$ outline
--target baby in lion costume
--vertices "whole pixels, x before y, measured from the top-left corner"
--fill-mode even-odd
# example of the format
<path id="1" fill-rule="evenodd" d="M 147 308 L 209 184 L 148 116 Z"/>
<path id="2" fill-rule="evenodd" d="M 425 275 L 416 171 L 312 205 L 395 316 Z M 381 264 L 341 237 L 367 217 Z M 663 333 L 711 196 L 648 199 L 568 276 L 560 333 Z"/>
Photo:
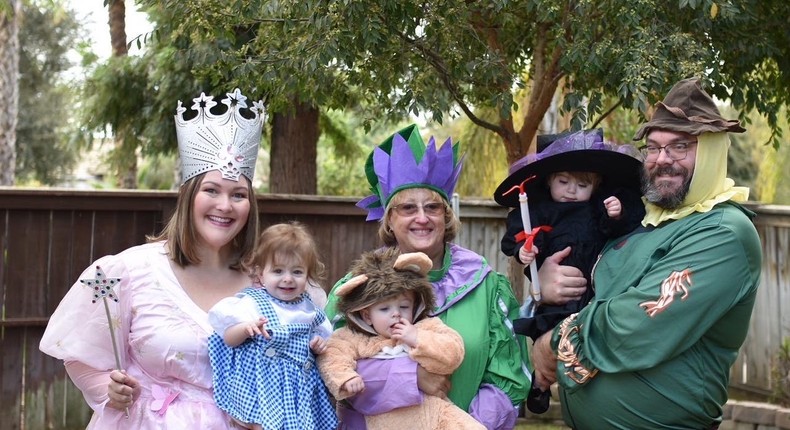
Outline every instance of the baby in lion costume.
<path id="1" fill-rule="evenodd" d="M 338 311 L 345 316 L 346 326 L 334 331 L 328 342 L 326 352 L 318 357 L 318 365 L 323 379 L 331 394 L 340 401 L 360 393 L 364 388 L 364 382 L 356 370 L 357 360 L 369 358 L 388 360 L 413 360 L 431 373 L 449 375 L 461 364 L 464 356 L 463 340 L 458 333 L 443 323 L 439 318 L 428 317 L 435 301 L 432 284 L 426 278 L 432 264 L 431 259 L 421 252 L 401 254 L 394 248 L 365 253 L 352 267 L 353 277 L 336 289 Z M 485 429 L 485 427 L 464 411 L 449 401 L 436 396 L 424 395 L 422 404 L 396 409 L 382 414 L 365 416 L 367 428 L 379 430 L 401 430 L 405 427 L 417 429 Z M 397 397 L 397 391 L 386 394 Z"/>

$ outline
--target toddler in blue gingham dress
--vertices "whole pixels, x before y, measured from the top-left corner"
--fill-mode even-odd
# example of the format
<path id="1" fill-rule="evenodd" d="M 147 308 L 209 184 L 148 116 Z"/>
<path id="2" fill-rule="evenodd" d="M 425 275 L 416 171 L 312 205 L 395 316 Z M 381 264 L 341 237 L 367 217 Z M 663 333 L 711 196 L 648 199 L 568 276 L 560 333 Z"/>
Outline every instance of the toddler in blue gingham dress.
<path id="1" fill-rule="evenodd" d="M 275 225 L 265 230 L 261 237 L 255 259 L 263 267 L 262 286 L 253 285 L 233 297 L 223 299 L 209 311 L 209 321 L 216 332 L 209 337 L 209 354 L 213 372 L 214 398 L 218 406 L 236 420 L 257 429 L 329 430 L 337 427 L 337 418 L 327 390 L 315 365 L 315 354 L 323 353 L 332 328 L 323 310 L 315 306 L 306 291 L 307 282 L 314 280 L 321 267 L 315 255 L 315 245 L 303 226 L 292 223 Z"/>

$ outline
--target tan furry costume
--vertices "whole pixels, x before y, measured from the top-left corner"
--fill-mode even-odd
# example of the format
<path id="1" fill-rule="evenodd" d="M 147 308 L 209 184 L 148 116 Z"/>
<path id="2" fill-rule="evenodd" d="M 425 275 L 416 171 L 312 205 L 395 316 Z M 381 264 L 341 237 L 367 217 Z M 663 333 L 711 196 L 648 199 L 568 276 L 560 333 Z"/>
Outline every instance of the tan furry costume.
<path id="1" fill-rule="evenodd" d="M 352 267 L 352 271 L 356 276 L 337 289 L 338 310 L 346 316 L 347 326 L 336 330 L 329 339 L 326 352 L 318 356 L 318 365 L 323 379 L 331 394 L 340 402 L 350 395 L 341 388 L 344 383 L 359 375 L 356 371 L 357 360 L 374 357 L 385 351 L 398 349 L 397 341 L 376 334 L 372 327 L 364 322 L 359 314 L 361 310 L 373 304 L 408 291 L 415 292 L 415 314 L 413 323 L 417 329 L 417 347 L 407 349 L 408 356 L 431 373 L 449 375 L 460 365 L 464 357 L 464 345 L 460 335 L 437 318 L 428 317 L 428 313 L 434 306 L 433 288 L 426 276 L 432 265 L 431 261 L 424 253 L 412 253 L 400 255 L 394 248 L 365 253 Z M 450 401 L 434 396 L 424 395 L 422 404 L 398 409 L 378 415 L 366 416 L 367 429 L 386 430 L 401 430 L 405 428 L 424 430 L 454 429 L 485 429 L 485 427 Z"/>

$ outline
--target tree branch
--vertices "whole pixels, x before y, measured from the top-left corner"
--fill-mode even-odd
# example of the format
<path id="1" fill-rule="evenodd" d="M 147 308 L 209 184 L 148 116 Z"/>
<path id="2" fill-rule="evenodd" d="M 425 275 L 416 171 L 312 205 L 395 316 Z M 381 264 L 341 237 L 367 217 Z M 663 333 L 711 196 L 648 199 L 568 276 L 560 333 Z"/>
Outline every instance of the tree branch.
<path id="1" fill-rule="evenodd" d="M 398 30 L 394 33 L 408 45 L 417 50 L 435 70 L 454 100 L 471 121 L 476 125 L 489 130 L 503 137 L 505 132 L 503 128 L 482 119 L 474 114 L 461 96 L 460 91 L 452 82 L 447 71 L 447 68 L 439 55 L 416 40 L 410 38 Z"/>
<path id="2" fill-rule="evenodd" d="M 593 129 L 597 128 L 598 124 L 602 121 L 619 107 L 623 104 L 623 100 L 622 99 L 618 99 L 617 103 L 616 103 L 604 112 L 597 120 L 593 122 L 590 128 Z"/>

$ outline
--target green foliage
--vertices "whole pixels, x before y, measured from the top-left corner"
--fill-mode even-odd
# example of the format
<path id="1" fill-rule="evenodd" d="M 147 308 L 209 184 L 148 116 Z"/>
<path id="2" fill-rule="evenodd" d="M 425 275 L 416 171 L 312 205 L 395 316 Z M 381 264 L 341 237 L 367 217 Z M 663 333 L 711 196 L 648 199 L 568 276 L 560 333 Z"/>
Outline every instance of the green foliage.
<path id="1" fill-rule="evenodd" d="M 769 140 L 775 147 L 779 145 L 782 134 L 779 117 L 782 106 L 787 106 L 790 99 L 788 72 L 790 74 L 790 34 L 787 30 L 787 24 L 790 13 L 790 2 L 772 1 L 737 2 L 737 6 L 729 4 L 722 4 L 720 13 L 727 15 L 729 25 L 719 25 L 711 28 L 711 41 L 719 60 L 724 66 L 712 69 L 710 79 L 718 84 L 711 92 L 722 100 L 729 98 L 734 106 L 742 112 L 740 117 L 745 118 L 753 109 L 765 117 L 772 132 Z"/>
<path id="2" fill-rule="evenodd" d="M 612 113 L 603 118 L 600 123 L 593 125 L 596 127 L 604 127 L 606 139 L 621 144 L 634 144 L 638 146 L 644 142 L 635 142 L 632 140 L 635 133 L 641 124 L 642 119 L 636 111 L 620 107 L 612 111 Z M 616 105 L 616 100 L 609 98 L 605 98 L 605 103 L 612 105 Z"/>
<path id="3" fill-rule="evenodd" d="M 365 106 L 365 127 L 384 118 L 397 119 L 406 114 L 424 114 L 440 124 L 447 113 L 465 112 L 474 122 L 503 135 L 501 123 L 476 117 L 475 109 L 485 107 L 498 112 L 499 119 L 509 121 L 515 109 L 514 90 L 534 84 L 537 90 L 550 90 L 565 77 L 563 109 L 572 115 L 571 126 L 579 129 L 604 111 L 603 96 L 616 96 L 624 106 L 643 114 L 678 79 L 696 74 L 706 77 L 713 85 L 711 91 L 721 99 L 731 96 L 737 107 L 754 108 L 768 115 L 769 123 L 776 130 L 775 110 L 788 100 L 789 38 L 782 23 L 790 13 L 790 5 L 781 0 L 758 0 L 721 4 L 706 0 L 670 2 L 652 0 L 576 1 L 562 3 L 546 0 L 476 2 L 404 1 L 309 2 L 293 0 L 270 2 L 219 2 L 215 0 L 160 1 L 169 13 L 192 18 L 171 23 L 172 35 L 197 43 L 228 47 L 209 70 L 200 71 L 202 77 L 255 85 L 265 94 L 274 112 L 285 108 L 293 93 L 327 108 L 341 108 L 354 101 Z M 534 109 L 539 119 L 547 106 L 531 100 L 524 114 Z M 777 24 L 767 31 L 756 31 L 765 26 L 765 20 Z"/>
<path id="4" fill-rule="evenodd" d="M 345 113 L 337 111 L 322 112 L 320 123 L 322 134 L 318 144 L 317 164 L 318 168 L 318 193 L 322 195 L 361 196 L 370 194 L 369 185 L 363 168 L 372 149 L 399 128 L 407 123 L 379 123 L 372 129 L 366 131 L 360 123 L 361 116 L 353 113 Z"/>
<path id="5" fill-rule="evenodd" d="M 364 134 L 355 122 L 355 118 L 337 111 L 322 112 L 320 119 L 321 136 L 318 145 L 317 163 L 318 193 L 324 195 L 334 195 L 357 196 L 367 194 L 369 185 L 366 180 L 362 167 L 371 148 L 363 144 Z"/>
<path id="6" fill-rule="evenodd" d="M 753 190 L 755 186 L 761 160 L 760 147 L 751 136 L 746 136 L 742 134 L 730 134 L 731 145 L 728 154 L 728 176 L 732 179 L 740 186 L 746 186 Z"/>
<path id="7" fill-rule="evenodd" d="M 148 85 L 148 77 L 141 63 L 142 58 L 131 56 L 112 57 L 105 63 L 98 66 L 90 77 L 86 80 L 83 92 L 84 99 L 83 122 L 89 129 L 101 130 L 108 126 L 115 135 L 121 133 L 139 137 L 144 130 L 147 119 L 145 114 L 146 102 L 146 93 Z"/>
<path id="8" fill-rule="evenodd" d="M 750 144 L 753 148 L 753 155 L 759 167 L 753 173 L 756 177 L 753 184 L 751 199 L 760 201 L 765 203 L 782 204 L 786 205 L 790 204 L 790 159 L 790 145 L 787 137 L 783 137 L 781 146 L 769 145 L 772 133 L 765 118 L 752 113 L 747 118 L 750 122 L 747 133 L 750 140 Z M 779 113 L 777 118 L 781 121 L 787 121 L 787 109 Z"/>
<path id="9" fill-rule="evenodd" d="M 254 181 L 253 185 L 256 191 L 262 193 L 266 193 L 270 192 L 269 184 L 270 182 L 270 153 L 268 148 L 264 147 L 259 150 L 256 166 Z"/>
<path id="10" fill-rule="evenodd" d="M 770 402 L 782 405 L 786 407 L 790 406 L 790 338 L 784 338 L 773 358 L 771 368 L 771 372 L 772 392 L 769 399 Z"/>
<path id="11" fill-rule="evenodd" d="M 136 168 L 136 161 L 147 123 L 147 98 L 148 76 L 139 64 L 143 61 L 140 57 L 126 56 L 113 56 L 105 63 L 98 66 L 84 84 L 82 96 L 84 105 L 81 111 L 83 125 L 90 131 L 109 131 L 116 143 L 107 158 L 111 170 L 124 187 L 131 186 L 122 177 L 127 174 L 132 174 Z M 92 138 L 87 141 L 92 148 Z"/>
<path id="12" fill-rule="evenodd" d="M 19 33 L 20 50 L 19 67 L 19 97 L 16 152 L 16 183 L 21 184 L 34 184 L 54 185 L 65 177 L 76 162 L 77 152 L 75 142 L 73 117 L 74 95 L 63 75 L 73 65 L 67 55 L 69 47 L 78 43 L 84 36 L 73 12 L 66 9 L 59 2 L 41 1 L 23 2 L 24 19 Z"/>
<path id="13" fill-rule="evenodd" d="M 174 155 L 163 155 L 153 155 L 145 158 L 140 167 L 138 173 L 138 188 L 143 189 L 167 190 L 176 188 L 175 184 L 176 180 L 175 173 L 178 160 Z"/>
<path id="14" fill-rule="evenodd" d="M 505 144 L 508 161 L 525 155 L 557 88 L 563 93 L 562 109 L 573 129 L 598 123 L 616 105 L 633 112 L 636 124 L 679 78 L 701 75 L 719 100 L 730 99 L 742 113 L 753 109 L 766 116 L 774 145 L 782 136 L 778 110 L 790 99 L 790 34 L 786 30 L 790 4 L 783 0 L 751 0 L 723 3 L 706 0 L 661 1 L 653 0 L 570 1 L 536 0 L 460 2 L 400 0 L 319 2 L 296 0 L 261 1 L 175 0 L 142 0 L 156 24 L 155 37 L 148 38 L 146 61 L 139 65 L 148 75 L 144 152 L 173 151 L 172 100 L 186 100 L 200 91 L 216 93 L 236 87 L 246 88 L 251 98 L 264 98 L 269 112 L 288 112 L 292 99 L 308 100 L 325 111 L 350 109 L 360 117 L 360 127 L 367 132 L 382 124 L 416 114 L 436 123 L 463 115 L 476 125 L 496 133 Z M 327 148 L 320 167 L 326 173 L 343 163 Z M 323 188 L 342 180 L 332 172 Z M 521 99 L 518 92 L 529 88 L 529 98 Z"/>
<path id="15" fill-rule="evenodd" d="M 434 123 L 422 133 L 428 133 L 436 138 L 438 145 L 451 136 L 453 143 L 460 144 L 460 152 L 465 156 L 464 167 L 455 191 L 463 198 L 479 198 L 488 199 L 492 197 L 495 189 L 508 173 L 507 165 L 501 161 L 506 158 L 500 137 L 490 131 L 474 125 L 471 121 L 462 117 L 441 125 Z M 492 111 L 488 113 L 488 117 L 496 117 L 497 113 Z"/>
<path id="16" fill-rule="evenodd" d="M 264 92 L 251 81 L 230 79 L 231 72 L 238 65 L 231 65 L 226 69 L 222 69 L 223 62 L 244 38 L 245 30 L 240 27 L 219 31 L 216 37 L 206 37 L 207 33 L 201 30 L 181 31 L 180 22 L 193 21 L 211 26 L 204 18 L 205 14 L 215 13 L 218 7 L 228 14 L 230 10 L 218 4 L 203 10 L 190 9 L 186 12 L 175 2 L 138 1 L 156 27 L 153 32 L 139 36 L 128 43 L 145 44 L 145 53 L 140 57 L 112 58 L 104 64 L 94 65 L 84 88 L 85 105 L 81 121 L 90 132 L 109 132 L 123 139 L 124 146 L 113 151 L 109 160 L 116 166 L 132 155 L 146 157 L 158 154 L 176 154 L 177 146 L 173 117 L 179 100 L 188 108 L 192 105 L 192 99 L 202 92 L 220 98 L 235 87 L 241 88 L 250 101 L 264 98 Z M 263 189 L 267 189 L 267 182 L 256 184 Z"/>

